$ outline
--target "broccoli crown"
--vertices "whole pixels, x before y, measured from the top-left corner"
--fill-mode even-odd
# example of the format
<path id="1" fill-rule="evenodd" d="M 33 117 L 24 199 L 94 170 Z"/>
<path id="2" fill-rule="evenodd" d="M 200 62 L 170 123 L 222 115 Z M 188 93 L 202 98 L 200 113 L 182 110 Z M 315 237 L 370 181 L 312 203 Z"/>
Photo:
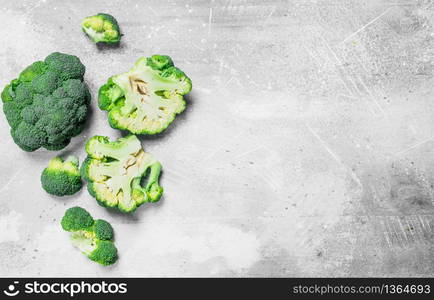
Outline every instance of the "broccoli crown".
<path id="1" fill-rule="evenodd" d="M 55 157 L 50 160 L 48 167 L 44 169 L 41 175 L 41 181 L 43 189 L 48 193 L 53 195 L 60 196 L 70 195 L 74 194 L 80 190 L 82 186 L 82 182 L 79 169 L 79 165 L 78 158 L 74 156 L 69 156 L 65 161 L 59 157 Z"/>
<path id="2" fill-rule="evenodd" d="M 37 61 L 23 70 L 17 79 L 12 80 L 2 91 L 1 96 L 3 103 L 3 110 L 11 129 L 11 135 L 15 143 L 22 149 L 26 151 L 34 151 L 41 147 L 51 150 L 60 150 L 69 144 L 71 138 L 77 135 L 82 131 L 87 114 L 90 96 L 87 86 L 83 81 L 85 67 L 76 56 L 56 52 L 51 54 L 43 61 Z"/>
<path id="3" fill-rule="evenodd" d="M 112 15 L 101 13 L 93 16 L 86 17 L 82 22 L 82 29 L 91 39 L 94 43 L 102 42 L 110 44 L 113 43 L 117 43 L 120 41 L 121 37 L 120 29 L 117 21 Z"/>
<path id="4" fill-rule="evenodd" d="M 117 250 L 113 242 L 114 234 L 112 226 L 106 220 L 94 220 L 90 214 L 84 209 L 80 207 L 72 207 L 67 210 L 61 222 L 62 228 L 66 231 L 72 232 L 71 237 L 71 243 L 90 259 L 104 266 L 110 265 L 116 262 L 117 258 Z"/>
<path id="5" fill-rule="evenodd" d="M 150 57 L 143 57 L 137 60 L 133 68 L 128 72 L 111 77 L 99 90 L 99 105 L 100 109 L 108 111 L 108 116 L 109 124 L 114 128 L 128 131 L 134 134 L 156 134 L 165 130 L 175 118 L 180 113 L 184 110 L 186 105 L 183 96 L 191 91 L 192 87 L 192 82 L 181 70 L 175 67 L 170 57 L 162 55 L 154 55 Z"/>
<path id="6" fill-rule="evenodd" d="M 161 171 L 161 165 L 151 154 L 144 152 L 140 142 L 135 135 L 129 135 L 111 143 L 107 137 L 99 136 L 92 137 L 86 144 L 86 151 L 88 155 L 81 168 L 82 177 L 88 182 L 88 192 L 102 205 L 106 207 L 116 207 L 123 212 L 129 213 L 133 211 L 142 204 L 148 202 L 155 202 L 159 200 L 163 192 L 163 188 L 158 183 Z"/>

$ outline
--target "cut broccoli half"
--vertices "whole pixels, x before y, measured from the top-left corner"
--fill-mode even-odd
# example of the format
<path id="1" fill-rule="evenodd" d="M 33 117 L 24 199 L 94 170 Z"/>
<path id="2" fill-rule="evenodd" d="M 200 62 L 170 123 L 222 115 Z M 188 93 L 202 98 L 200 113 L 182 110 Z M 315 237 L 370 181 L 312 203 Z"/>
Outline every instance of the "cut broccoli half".
<path id="1" fill-rule="evenodd" d="M 94 43 L 102 42 L 110 44 L 119 42 L 121 38 L 120 28 L 116 19 L 112 15 L 103 13 L 98 14 L 93 16 L 87 17 L 82 21 L 82 29 L 91 39 Z"/>
<path id="2" fill-rule="evenodd" d="M 183 96 L 190 92 L 192 88 L 192 82 L 182 71 L 174 66 L 172 60 L 169 56 L 159 55 L 155 55 L 151 57 L 143 57 L 137 60 L 133 68 L 128 72 L 109 78 L 108 82 L 99 89 L 99 105 L 100 109 L 108 111 L 108 118 L 110 126 L 116 129 L 127 130 L 134 134 L 156 134 L 165 130 L 175 118 L 180 113 L 185 109 L 186 105 Z"/>
<path id="3" fill-rule="evenodd" d="M 78 206 L 67 209 L 61 221 L 62 228 L 66 231 L 71 232 L 71 242 L 73 246 L 77 248 L 91 260 L 105 266 L 115 263 L 118 257 L 117 254 L 117 250 L 113 242 L 114 236 L 113 228 L 107 221 L 101 220 L 94 220 L 90 214 L 84 209 Z"/>
<path id="4" fill-rule="evenodd" d="M 113 207 L 127 213 L 131 212 L 144 203 L 158 201 L 161 197 L 163 190 L 158 181 L 161 173 L 161 165 L 151 154 L 144 152 L 140 142 L 135 135 L 129 135 L 111 143 L 107 137 L 99 136 L 92 137 L 86 144 L 86 151 L 88 155 L 81 168 L 82 177 L 88 182 L 88 192 L 102 205 L 106 207 Z"/>
<path id="5" fill-rule="evenodd" d="M 69 156 L 65 161 L 59 157 L 55 157 L 49 161 L 48 167 L 44 169 L 41 175 L 41 183 L 43 188 L 47 193 L 58 196 L 72 195 L 79 191 L 82 186 L 82 182 L 79 169 L 79 162 L 77 157 L 73 156 Z"/>

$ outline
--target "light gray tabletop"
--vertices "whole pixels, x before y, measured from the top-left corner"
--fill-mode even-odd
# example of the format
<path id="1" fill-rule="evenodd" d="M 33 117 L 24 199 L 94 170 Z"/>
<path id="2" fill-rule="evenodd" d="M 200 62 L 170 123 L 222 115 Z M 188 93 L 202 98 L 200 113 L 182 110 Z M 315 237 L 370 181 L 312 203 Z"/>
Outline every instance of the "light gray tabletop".
<path id="1" fill-rule="evenodd" d="M 250 1 L 238 0 L 216 1 L 52 1 L 0 1 L 0 87 L 4 86 L 29 64 L 55 51 L 76 54 L 86 66 L 86 80 L 92 92 L 92 112 L 86 130 L 61 152 L 37 151 L 30 154 L 19 150 L 12 141 L 4 115 L 0 115 L 0 276 L 434 276 L 434 210 L 433 206 L 434 158 L 433 26 L 434 6 L 431 1 L 307 1 Z M 188 108 L 163 135 L 156 138 L 142 137 L 143 146 L 163 163 L 164 198 L 157 204 L 144 205 L 131 215 L 111 212 L 99 206 L 84 188 L 75 196 L 64 198 L 51 197 L 40 188 L 39 175 L 52 156 L 74 154 L 85 159 L 83 146 L 87 138 L 96 134 L 117 138 L 122 133 L 109 127 L 106 116 L 96 105 L 97 89 L 112 75 L 127 71 L 138 57 L 166 53 L 192 78 L 193 90 L 188 99 Z M 88 209 L 94 217 L 106 219 L 114 225 L 120 258 L 115 266 L 103 267 L 91 262 L 71 246 L 59 223 L 65 209 L 76 204 Z M 124 34 L 120 48 L 96 47 L 80 30 L 80 19 L 99 12 L 111 13 L 118 19 Z"/>

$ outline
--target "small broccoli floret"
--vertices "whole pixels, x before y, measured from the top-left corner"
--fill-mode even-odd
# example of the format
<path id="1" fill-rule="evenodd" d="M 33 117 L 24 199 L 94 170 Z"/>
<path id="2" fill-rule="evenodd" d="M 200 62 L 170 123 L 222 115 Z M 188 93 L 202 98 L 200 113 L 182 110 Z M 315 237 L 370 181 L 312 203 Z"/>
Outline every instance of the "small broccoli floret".
<path id="1" fill-rule="evenodd" d="M 108 241 L 103 241 L 100 240 L 96 241 L 96 246 L 94 250 L 88 254 L 88 257 L 92 260 L 102 265 L 107 266 L 115 263 L 118 257 L 117 253 L 117 249 L 112 242 Z"/>
<path id="2" fill-rule="evenodd" d="M 48 167 L 44 169 L 41 175 L 41 181 L 43 189 L 48 193 L 53 195 L 60 196 L 70 195 L 74 194 L 80 190 L 82 186 L 82 183 L 79 168 L 79 162 L 77 157 L 73 156 L 69 156 L 65 161 L 59 157 L 55 157 L 50 160 Z"/>
<path id="3" fill-rule="evenodd" d="M 47 133 L 42 130 L 25 122 L 21 122 L 16 129 L 11 129 L 11 134 L 14 141 L 20 148 L 24 150 L 29 152 L 34 151 L 40 147 L 47 139 Z"/>
<path id="4" fill-rule="evenodd" d="M 85 67 L 76 56 L 60 53 L 52 53 L 43 61 L 37 61 L 23 70 L 20 75 L 4 88 L 1 94 L 1 98 L 3 102 L 3 110 L 11 129 L 11 135 L 15 143 L 25 151 L 34 151 L 41 147 L 51 150 L 60 150 L 69 144 L 71 138 L 79 134 L 83 129 L 87 114 L 90 97 L 89 91 L 83 80 Z"/>
<path id="5" fill-rule="evenodd" d="M 138 59 L 134 66 L 129 72 L 111 77 L 99 90 L 99 105 L 100 109 L 108 111 L 108 116 L 109 124 L 114 128 L 123 130 L 127 130 L 134 134 L 156 134 L 165 130 L 175 118 L 180 113 L 184 110 L 186 105 L 183 96 L 191 91 L 192 87 L 191 80 L 180 70 L 174 66 L 172 60 L 169 56 L 159 55 L 155 55 L 151 57 L 143 57 Z"/>
<path id="6" fill-rule="evenodd" d="M 94 221 L 91 215 L 84 209 L 78 206 L 67 209 L 61 221 L 61 225 L 64 230 L 67 231 L 73 232 L 81 230 L 85 230 L 94 225 Z"/>
<path id="7" fill-rule="evenodd" d="M 121 37 L 120 29 L 117 21 L 112 15 L 101 13 L 93 16 L 87 17 L 82 21 L 82 29 L 91 39 L 94 43 L 102 42 L 110 44 L 117 43 L 120 41 Z"/>
<path id="8" fill-rule="evenodd" d="M 135 135 L 129 135 L 111 143 L 107 137 L 99 136 L 92 137 L 86 144 L 86 151 L 88 156 L 82 165 L 81 170 L 82 177 L 88 182 L 88 192 L 102 205 L 108 207 L 116 207 L 123 212 L 130 213 L 145 202 L 156 202 L 160 199 L 164 189 L 158 183 L 161 171 L 161 165 L 151 154 L 144 152 L 140 142 Z"/>
<path id="9" fill-rule="evenodd" d="M 113 229 L 111 225 L 111 224 L 104 220 L 99 219 L 95 221 L 94 228 L 95 234 L 98 239 L 103 240 L 112 240 L 114 235 Z"/>
<path id="10" fill-rule="evenodd" d="M 94 220 L 90 214 L 84 209 L 80 207 L 72 207 L 67 210 L 61 221 L 62 228 L 66 231 L 71 232 L 71 243 L 90 259 L 100 264 L 105 266 L 113 264 L 117 261 L 117 250 L 113 242 L 114 235 L 112 226 L 106 220 Z"/>

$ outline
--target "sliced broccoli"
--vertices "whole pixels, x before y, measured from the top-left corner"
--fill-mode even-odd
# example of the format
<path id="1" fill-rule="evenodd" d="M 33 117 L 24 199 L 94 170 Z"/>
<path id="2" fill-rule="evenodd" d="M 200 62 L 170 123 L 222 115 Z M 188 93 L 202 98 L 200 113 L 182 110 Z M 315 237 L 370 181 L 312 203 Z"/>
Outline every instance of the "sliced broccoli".
<path id="1" fill-rule="evenodd" d="M 123 212 L 129 213 L 133 211 L 142 204 L 148 202 L 155 202 L 159 200 L 163 192 L 163 188 L 158 183 L 161 171 L 161 165 L 151 154 L 144 152 L 140 142 L 135 135 L 129 135 L 111 143 L 107 137 L 99 136 L 92 137 L 86 144 L 86 151 L 88 155 L 81 168 L 82 177 L 88 182 L 88 191 L 102 206 L 109 207 L 116 207 Z"/>
<path id="2" fill-rule="evenodd" d="M 183 96 L 191 91 L 192 87 L 192 82 L 183 72 L 174 66 L 170 56 L 155 55 L 151 57 L 143 57 L 137 60 L 134 66 L 129 72 L 111 77 L 106 84 L 101 87 L 99 91 L 99 105 L 100 109 L 108 111 L 108 116 L 109 124 L 114 128 L 123 130 L 127 130 L 134 134 L 156 134 L 165 130 L 175 118 L 175 116 L 183 111 L 186 105 Z"/>
<path id="3" fill-rule="evenodd" d="M 78 206 L 67 209 L 61 221 L 61 225 L 64 230 L 72 233 L 71 236 L 71 243 L 91 260 L 105 266 L 115 263 L 118 257 L 117 254 L 117 250 L 113 243 L 114 235 L 113 228 L 107 221 L 101 220 L 94 220 L 90 214 L 84 209 Z"/>
<path id="4" fill-rule="evenodd" d="M 65 161 L 59 157 L 55 157 L 50 160 L 48 167 L 44 169 L 41 175 L 41 181 L 43 189 L 48 193 L 53 195 L 60 196 L 70 195 L 74 194 L 80 190 L 82 186 L 82 182 L 79 169 L 79 162 L 77 157 L 73 156 L 69 156 Z"/>
<path id="5" fill-rule="evenodd" d="M 13 80 L 3 89 L 1 96 L 3 103 L 3 110 L 11 129 L 11 135 L 15 143 L 22 149 L 26 151 L 34 151 L 41 147 L 51 150 L 60 150 L 69 144 L 71 138 L 79 134 L 83 129 L 87 114 L 90 97 L 89 91 L 83 80 L 85 67 L 76 56 L 59 53 L 52 53 L 43 61 L 37 61 L 22 71 L 18 78 Z"/>
<path id="6" fill-rule="evenodd" d="M 102 42 L 110 44 L 119 42 L 121 38 L 120 28 L 116 19 L 112 15 L 101 13 L 93 16 L 87 17 L 82 21 L 82 29 L 91 39 L 94 43 Z"/>

